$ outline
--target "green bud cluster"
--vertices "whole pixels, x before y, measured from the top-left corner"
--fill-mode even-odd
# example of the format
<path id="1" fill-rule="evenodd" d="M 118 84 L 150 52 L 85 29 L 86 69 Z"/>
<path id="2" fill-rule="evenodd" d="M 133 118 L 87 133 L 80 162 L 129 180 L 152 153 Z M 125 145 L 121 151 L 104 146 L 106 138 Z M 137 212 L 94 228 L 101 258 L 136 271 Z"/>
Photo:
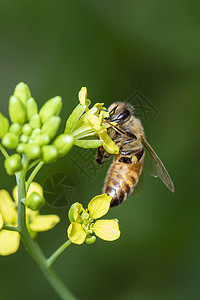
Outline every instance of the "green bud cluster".
<path id="1" fill-rule="evenodd" d="M 9 120 L 0 113 L 0 137 L 3 146 L 9 149 L 16 149 L 16 153 L 5 160 L 5 166 L 7 173 L 11 175 L 21 170 L 22 168 L 21 159 L 21 155 L 25 154 L 30 159 L 40 159 L 46 163 L 54 162 L 58 157 L 62 157 L 70 150 L 74 143 L 74 137 L 68 134 L 61 134 L 53 141 L 56 135 L 61 122 L 59 115 L 62 108 L 62 99 L 58 96 L 52 98 L 45 103 L 39 111 L 38 106 L 31 94 L 27 85 L 22 82 L 16 86 L 13 94 L 9 100 L 9 114 L 11 122 L 9 126 Z"/>

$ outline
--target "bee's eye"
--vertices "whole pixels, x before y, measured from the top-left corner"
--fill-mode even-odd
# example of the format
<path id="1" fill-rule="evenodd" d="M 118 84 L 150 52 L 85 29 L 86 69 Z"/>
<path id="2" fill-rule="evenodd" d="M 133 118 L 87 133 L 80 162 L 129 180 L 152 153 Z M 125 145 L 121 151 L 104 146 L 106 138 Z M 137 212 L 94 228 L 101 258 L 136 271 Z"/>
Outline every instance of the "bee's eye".
<path id="1" fill-rule="evenodd" d="M 111 114 L 115 113 L 116 110 L 118 106 L 117 104 L 109 113 L 109 115 L 113 115 Z"/>

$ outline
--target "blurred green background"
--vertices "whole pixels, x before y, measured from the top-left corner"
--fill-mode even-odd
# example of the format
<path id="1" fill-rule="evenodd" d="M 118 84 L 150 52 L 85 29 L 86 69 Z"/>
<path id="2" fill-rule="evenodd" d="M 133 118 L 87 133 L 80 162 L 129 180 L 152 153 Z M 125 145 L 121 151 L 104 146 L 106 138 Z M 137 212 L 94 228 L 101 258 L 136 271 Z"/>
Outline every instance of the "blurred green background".
<path id="1" fill-rule="evenodd" d="M 111 243 L 99 240 L 91 246 L 71 246 L 55 263 L 56 270 L 79 299 L 132 299 L 137 300 L 174 299 L 200 299 L 200 205 L 198 193 L 199 163 L 198 148 L 199 144 L 200 72 L 200 2 L 175 0 L 163 1 L 154 0 L 76 1 L 0 0 L 0 88 L 1 92 L 0 111 L 7 115 L 8 100 L 18 82 L 23 81 L 28 84 L 34 97 L 41 105 L 48 99 L 56 95 L 62 96 L 64 102 L 62 116 L 64 121 L 77 103 L 77 93 L 82 86 L 87 86 L 90 99 L 94 102 L 101 101 L 108 107 L 113 101 L 130 99 L 131 103 L 137 100 L 134 96 L 128 97 L 139 90 L 140 103 L 145 98 L 156 110 L 156 115 L 151 111 L 142 120 L 148 140 L 155 149 L 167 167 L 173 179 L 176 190 L 175 194 L 170 193 L 160 180 L 146 175 L 143 189 L 137 199 L 132 197 L 120 207 L 112 209 L 108 214 L 108 218 L 116 217 L 120 220 L 121 236 L 119 240 Z M 33 299 L 59 299 L 21 244 L 19 251 L 13 255 L 0 258 L 0 298 L 4 300 Z M 100 193 L 109 163 L 102 167 L 94 167 L 93 163 L 95 151 L 85 150 L 83 159 L 80 152 L 74 147 L 69 156 L 59 160 L 56 164 L 45 166 L 36 178 L 42 184 L 50 174 L 64 172 L 75 179 L 78 190 L 74 201 L 79 201 L 86 205 L 93 196 Z M 66 239 L 67 213 L 69 205 L 61 209 L 46 205 L 40 213 L 57 213 L 63 220 L 52 231 L 39 234 L 37 239 L 48 256 Z M 7 176 L 3 166 L 3 159 L 1 155 L 0 160 L 1 175 L 0 188 L 4 188 L 11 192 L 15 183 L 14 178 Z M 74 165 L 74 157 L 80 160 L 87 175 Z"/>

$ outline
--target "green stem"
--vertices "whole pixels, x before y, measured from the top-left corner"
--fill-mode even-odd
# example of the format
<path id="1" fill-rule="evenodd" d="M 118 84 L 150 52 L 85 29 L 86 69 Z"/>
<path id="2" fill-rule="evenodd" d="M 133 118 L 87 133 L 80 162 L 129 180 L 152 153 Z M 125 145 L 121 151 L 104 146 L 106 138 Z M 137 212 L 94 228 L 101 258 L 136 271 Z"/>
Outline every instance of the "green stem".
<path id="1" fill-rule="evenodd" d="M 0 144 L 0 150 L 6 159 L 7 157 L 8 159 L 9 155 L 3 146 Z"/>
<path id="2" fill-rule="evenodd" d="M 59 278 L 56 274 L 53 269 L 48 266 L 47 260 L 40 249 L 31 237 L 27 229 L 26 222 L 26 208 L 24 204 L 21 200 L 25 198 L 26 196 L 26 191 L 25 180 L 26 172 L 27 171 L 23 170 L 22 171 L 16 174 L 16 178 L 18 187 L 18 225 L 21 238 L 27 250 L 32 257 L 36 262 L 43 272 L 45 276 L 62 300 L 73 300 L 77 299 L 74 296 L 67 288 Z"/>
<path id="3" fill-rule="evenodd" d="M 57 258 L 71 243 L 71 242 L 72 241 L 68 240 L 60 246 L 47 260 L 48 267 L 49 265 L 50 267 Z"/>
<path id="4" fill-rule="evenodd" d="M 17 227 L 8 226 L 4 225 L 2 229 L 10 231 L 19 231 L 19 228 Z"/>
<path id="5" fill-rule="evenodd" d="M 32 172 L 28 179 L 26 186 L 26 191 L 28 191 L 28 190 L 30 186 L 30 185 L 37 174 L 41 168 L 44 164 L 44 162 L 42 161 L 40 161 Z"/>
<path id="6" fill-rule="evenodd" d="M 39 163 L 40 161 L 40 159 L 38 159 L 33 162 L 28 166 L 28 170 L 29 170 Z"/>

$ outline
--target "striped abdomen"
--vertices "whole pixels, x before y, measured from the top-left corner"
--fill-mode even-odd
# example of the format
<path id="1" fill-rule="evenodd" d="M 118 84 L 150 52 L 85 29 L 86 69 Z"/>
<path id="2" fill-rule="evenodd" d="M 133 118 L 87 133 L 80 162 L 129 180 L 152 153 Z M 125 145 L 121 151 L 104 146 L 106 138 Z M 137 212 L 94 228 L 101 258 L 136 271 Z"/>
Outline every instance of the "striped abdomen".
<path id="1" fill-rule="evenodd" d="M 130 158 L 131 157 L 125 157 L 120 154 L 118 154 L 115 158 L 108 171 L 104 186 L 104 192 L 111 196 L 112 197 L 111 206 L 115 206 L 119 205 L 126 200 L 129 195 L 133 192 L 134 188 L 138 182 L 140 175 L 141 175 L 144 157 L 144 154 L 142 157 L 137 163 L 132 162 Z"/>

